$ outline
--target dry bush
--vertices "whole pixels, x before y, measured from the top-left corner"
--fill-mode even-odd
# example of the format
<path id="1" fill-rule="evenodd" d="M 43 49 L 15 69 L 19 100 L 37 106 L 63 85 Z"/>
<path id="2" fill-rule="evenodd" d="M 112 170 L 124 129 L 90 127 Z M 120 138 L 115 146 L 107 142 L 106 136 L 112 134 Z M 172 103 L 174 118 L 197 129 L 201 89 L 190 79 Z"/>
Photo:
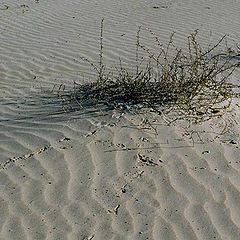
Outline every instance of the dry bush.
<path id="1" fill-rule="evenodd" d="M 136 52 L 136 73 L 131 73 L 120 65 L 117 75 L 107 71 L 103 62 L 103 19 L 101 24 L 99 64 L 97 65 L 87 60 L 96 71 L 98 77 L 95 82 L 82 84 L 75 84 L 74 89 L 71 93 L 71 100 L 75 101 L 79 108 L 83 108 L 95 106 L 103 106 L 109 109 L 138 110 L 145 109 L 150 109 L 160 113 L 165 112 L 177 111 L 180 116 L 197 118 L 202 120 L 207 116 L 213 116 L 229 106 L 233 97 L 238 96 L 234 89 L 239 87 L 232 84 L 228 81 L 230 76 L 239 64 L 232 62 L 230 57 L 222 57 L 228 56 L 228 52 L 221 54 L 215 54 L 218 50 L 219 45 L 223 42 L 225 36 L 220 39 L 212 48 L 205 50 L 202 48 L 197 39 L 197 30 L 187 38 L 188 46 L 187 52 L 174 46 L 174 33 L 165 47 L 159 40 L 159 39 L 151 30 L 147 29 L 154 39 L 158 48 L 158 52 L 153 52 L 141 43 L 141 28 L 137 31 Z M 148 57 L 147 62 L 140 62 L 139 57 L 140 51 L 145 52 Z"/>

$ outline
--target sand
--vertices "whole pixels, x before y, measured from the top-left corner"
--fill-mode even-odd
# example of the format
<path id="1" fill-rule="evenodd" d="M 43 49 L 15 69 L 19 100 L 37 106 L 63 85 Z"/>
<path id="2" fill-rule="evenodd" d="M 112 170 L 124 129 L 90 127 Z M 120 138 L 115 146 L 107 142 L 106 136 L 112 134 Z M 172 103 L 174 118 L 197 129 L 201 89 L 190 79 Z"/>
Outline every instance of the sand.
<path id="1" fill-rule="evenodd" d="M 100 0 L 86 1 L 7 0 L 0 2 L 0 171 L 0 240 L 26 240 L 55 239 L 84 240 L 119 239 L 192 240 L 198 239 L 205 240 L 240 240 L 240 100 L 234 100 L 231 107 L 223 117 L 215 118 L 205 123 L 189 125 L 187 121 L 180 121 L 169 125 L 167 118 L 151 113 L 133 115 L 128 113 L 122 114 L 113 111 L 105 112 L 93 110 L 65 113 L 57 98 L 51 91 L 54 85 L 70 87 L 76 82 L 89 81 L 94 79 L 94 71 L 81 57 L 97 62 L 99 53 L 99 28 L 101 20 L 104 16 L 104 62 L 113 66 L 118 65 L 118 56 L 127 66 L 134 62 L 135 56 L 136 33 L 139 25 L 151 28 L 165 43 L 174 30 L 178 44 L 184 46 L 187 36 L 195 30 L 199 28 L 199 38 L 206 46 L 225 34 L 229 34 L 229 44 L 239 43 L 240 35 L 240 3 L 236 1 L 186 1 L 145 1 L 141 0 L 119 1 Z M 152 44 L 149 35 L 143 32 L 140 38 L 146 43 Z M 233 80 L 239 84 L 239 69 L 233 76 Z"/>

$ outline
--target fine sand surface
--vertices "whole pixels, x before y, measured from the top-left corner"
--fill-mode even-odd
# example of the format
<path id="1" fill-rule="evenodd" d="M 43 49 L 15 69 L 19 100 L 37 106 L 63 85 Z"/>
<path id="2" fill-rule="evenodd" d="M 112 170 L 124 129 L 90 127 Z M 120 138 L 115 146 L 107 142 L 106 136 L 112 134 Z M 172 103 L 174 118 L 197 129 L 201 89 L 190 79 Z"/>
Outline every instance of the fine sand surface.
<path id="1" fill-rule="evenodd" d="M 99 0 L 86 1 L 40 0 L 0 0 L 0 179 L 0 240 L 38 240 L 42 239 L 95 240 L 121 239 L 188 240 L 240 240 L 240 105 L 239 100 L 234 99 L 232 105 L 224 116 L 196 125 L 181 120 L 168 125 L 168 116 L 158 116 L 154 113 L 130 114 L 122 114 L 114 111 L 102 112 L 95 109 L 87 109 L 65 114 L 57 96 L 50 92 L 55 84 L 57 89 L 61 83 L 70 88 L 74 82 L 89 81 L 95 77 L 91 67 L 79 57 L 86 57 L 91 61 L 97 62 L 99 55 L 99 28 L 101 20 L 104 16 L 104 62 L 116 67 L 119 56 L 125 66 L 134 65 L 135 54 L 136 34 L 139 25 L 151 28 L 165 43 L 171 34 L 175 30 L 177 43 L 184 48 L 188 34 L 199 28 L 199 41 L 204 45 L 217 41 L 223 34 L 228 34 L 229 44 L 240 43 L 240 2 L 231 0 L 219 1 L 190 0 L 156 1 L 131 0 L 127 1 Z M 152 41 L 147 33 L 143 32 L 140 38 L 151 46 Z M 232 80 L 239 84 L 239 68 L 233 75 Z"/>

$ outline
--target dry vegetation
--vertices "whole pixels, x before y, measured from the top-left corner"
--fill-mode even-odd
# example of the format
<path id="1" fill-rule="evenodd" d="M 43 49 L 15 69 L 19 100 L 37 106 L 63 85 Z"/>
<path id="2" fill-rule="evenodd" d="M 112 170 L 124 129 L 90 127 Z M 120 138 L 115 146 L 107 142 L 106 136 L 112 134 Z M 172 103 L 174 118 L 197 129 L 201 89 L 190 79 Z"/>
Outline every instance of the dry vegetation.
<path id="1" fill-rule="evenodd" d="M 178 112 L 178 116 L 202 120 L 213 116 L 221 112 L 229 106 L 233 97 L 240 97 L 236 90 L 240 86 L 235 86 L 228 81 L 234 70 L 239 67 L 239 63 L 233 62 L 228 51 L 224 53 L 217 54 L 218 48 L 225 38 L 225 36 L 220 39 L 214 46 L 206 50 L 201 47 L 197 39 L 197 30 L 187 38 L 188 46 L 187 52 L 174 46 L 174 34 L 172 34 L 167 45 L 163 45 L 155 34 L 151 30 L 147 29 L 155 41 L 158 48 L 158 52 L 153 52 L 147 47 L 141 43 L 141 28 L 137 31 L 136 50 L 136 72 L 130 73 L 127 69 L 123 68 L 120 60 L 120 68 L 117 74 L 108 71 L 103 61 L 103 19 L 101 25 L 99 62 L 97 65 L 85 59 L 94 69 L 98 76 L 95 82 L 82 84 L 75 84 L 74 89 L 70 95 L 70 102 L 75 102 L 78 108 L 83 108 L 95 106 L 107 109 L 118 109 L 132 111 L 136 112 L 143 109 L 149 109 L 158 113 L 168 113 L 172 111 Z M 147 62 L 140 61 L 139 56 L 140 51 L 145 52 L 148 57 Z M 59 95 L 64 102 L 64 99 L 59 90 Z M 236 57 L 239 52 L 237 48 Z"/>

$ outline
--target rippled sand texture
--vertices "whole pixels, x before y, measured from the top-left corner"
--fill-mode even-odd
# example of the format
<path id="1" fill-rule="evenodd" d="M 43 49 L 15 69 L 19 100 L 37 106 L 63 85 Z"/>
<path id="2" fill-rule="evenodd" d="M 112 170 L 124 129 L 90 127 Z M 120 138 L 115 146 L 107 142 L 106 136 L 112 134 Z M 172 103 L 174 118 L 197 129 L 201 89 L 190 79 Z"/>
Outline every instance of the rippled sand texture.
<path id="1" fill-rule="evenodd" d="M 134 63 L 135 55 L 136 32 L 139 25 L 150 28 L 160 36 L 163 42 L 167 41 L 171 32 L 175 31 L 178 44 L 184 46 L 188 34 L 199 28 L 201 42 L 206 45 L 224 34 L 229 34 L 230 44 L 240 40 L 240 3 L 236 1 L 190 1 L 186 0 L 166 1 L 145 1 L 141 0 L 123 1 L 102 0 L 84 1 L 7 0 L 0 2 L 0 240 L 50 239 L 89 240 L 121 239 L 188 240 L 227 240 L 240 240 L 240 105 L 237 101 L 224 118 L 216 119 L 198 126 L 194 125 L 188 126 L 186 122 L 178 122 L 169 126 L 165 118 L 150 114 L 134 115 L 100 111 L 89 109 L 65 114 L 58 98 L 50 92 L 52 88 L 61 84 L 71 87 L 74 81 L 80 82 L 93 79 L 94 73 L 87 63 L 83 62 L 80 57 L 85 57 L 97 62 L 99 55 L 99 27 L 101 19 L 105 18 L 104 33 L 104 61 L 108 64 L 116 65 L 120 56 L 124 65 Z M 143 32 L 141 37 L 144 42 L 150 44 L 149 35 Z M 239 70 L 234 76 L 235 82 L 239 82 Z"/>
<path id="2" fill-rule="evenodd" d="M 4 162 L 0 171 L 1 189 L 1 239 L 16 239 L 16 233 L 19 239 L 196 239 L 238 239 L 240 234 L 240 193 L 239 129 L 233 133 L 229 132 L 222 137 L 216 131 L 215 123 L 209 126 L 183 130 L 180 126 L 169 126 L 163 121 L 155 121 L 149 125 L 145 117 L 126 115 L 118 119 L 114 119 L 97 124 L 90 121 L 88 127 L 86 121 L 80 123 L 91 130 L 83 134 L 74 123 L 75 130 L 70 124 L 67 129 L 58 132 L 65 135 L 55 142 L 42 138 L 37 133 L 25 134 L 25 139 L 20 143 L 24 146 L 29 146 L 28 137 L 42 140 L 42 147 L 27 154 L 11 158 Z M 222 121 L 216 120 L 220 125 Z"/>

